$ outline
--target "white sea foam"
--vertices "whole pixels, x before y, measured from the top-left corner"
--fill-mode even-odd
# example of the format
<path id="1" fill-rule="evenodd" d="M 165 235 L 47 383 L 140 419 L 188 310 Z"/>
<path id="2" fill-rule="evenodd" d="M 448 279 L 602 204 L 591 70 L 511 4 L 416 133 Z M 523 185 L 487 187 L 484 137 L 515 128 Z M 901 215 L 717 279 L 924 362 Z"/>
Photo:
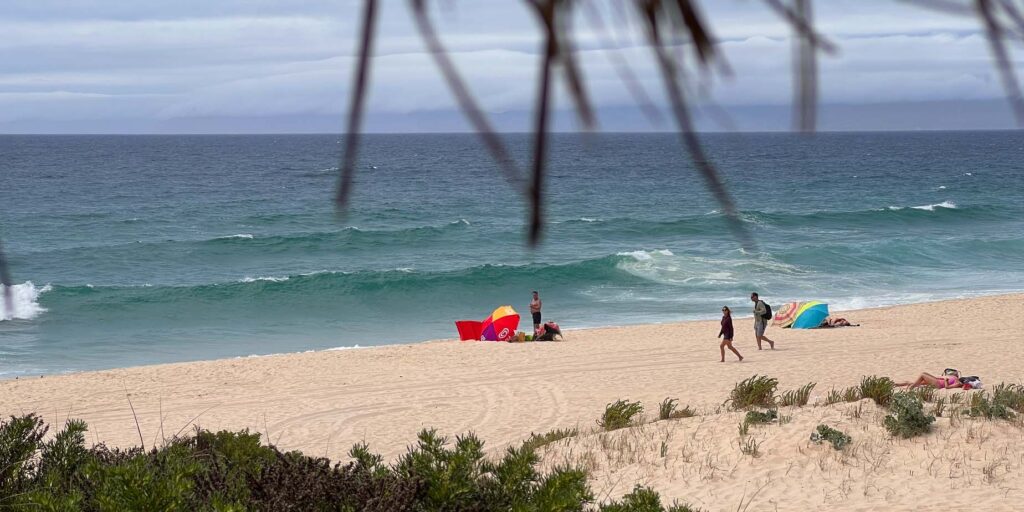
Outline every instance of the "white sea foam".
<path id="1" fill-rule="evenodd" d="M 253 239 L 254 235 L 250 234 L 246 234 L 242 233 L 244 234 L 237 234 L 226 236 L 218 237 L 218 239 Z"/>
<path id="2" fill-rule="evenodd" d="M 324 351 L 340 351 L 357 349 L 366 348 L 360 346 L 357 344 L 353 346 L 343 346 L 324 349 Z"/>
<path id="3" fill-rule="evenodd" d="M 342 346 L 323 349 L 314 349 L 296 352 L 285 352 L 261 354 L 252 354 L 234 357 L 233 359 L 249 359 L 269 357 L 276 357 L 297 354 L 303 354 L 332 351 L 341 351 L 368 348 L 357 344 L 353 346 Z"/>
<path id="4" fill-rule="evenodd" d="M 281 282 L 288 281 L 290 278 L 286 276 L 284 277 L 267 276 L 253 277 L 247 276 L 240 280 L 240 282 L 245 283 L 257 282 L 261 281 L 272 282 Z"/>
<path id="5" fill-rule="evenodd" d="M 926 211 L 934 211 L 938 208 L 951 209 L 957 209 L 958 207 L 954 202 L 946 200 L 940 203 L 926 205 L 914 206 L 909 208 Z M 887 209 L 891 211 L 897 211 L 907 209 L 907 207 L 895 206 L 888 206 Z"/>
<path id="6" fill-rule="evenodd" d="M 635 251 L 618 253 L 619 256 L 628 256 L 638 261 L 648 261 L 652 260 L 657 256 L 675 256 L 670 250 L 664 249 L 660 249 L 662 250 L 646 251 L 641 250 Z"/>
<path id="7" fill-rule="evenodd" d="M 808 274 L 807 270 L 777 260 L 765 253 L 751 254 L 741 253 L 736 257 L 716 258 L 688 255 L 676 255 L 668 250 L 638 251 L 619 253 L 620 256 L 628 256 L 632 259 L 617 263 L 619 269 L 640 278 L 658 283 L 675 286 L 709 286 L 734 285 L 749 280 L 750 276 L 754 276 L 767 274 L 785 276 L 789 279 L 799 279 Z"/>
<path id="8" fill-rule="evenodd" d="M 451 222 L 450 224 L 453 225 L 471 225 L 471 224 L 467 219 L 461 218 L 459 220 Z"/>
<path id="9" fill-rule="evenodd" d="M 581 217 L 579 218 L 562 220 L 558 221 L 551 221 L 551 224 L 574 223 L 577 222 L 591 223 L 596 222 L 600 222 L 603 220 L 599 218 Z"/>
<path id="10" fill-rule="evenodd" d="M 0 284 L 0 321 L 19 319 L 28 320 L 36 317 L 47 310 L 38 303 L 38 299 L 41 294 L 49 291 L 53 288 L 49 284 L 38 289 L 31 281 L 11 286 L 11 304 L 7 304 L 5 286 Z"/>
<path id="11" fill-rule="evenodd" d="M 952 202 L 947 200 L 940 203 L 911 207 L 914 209 L 929 211 L 935 211 L 936 208 L 954 209 L 958 208 L 956 204 Z"/>

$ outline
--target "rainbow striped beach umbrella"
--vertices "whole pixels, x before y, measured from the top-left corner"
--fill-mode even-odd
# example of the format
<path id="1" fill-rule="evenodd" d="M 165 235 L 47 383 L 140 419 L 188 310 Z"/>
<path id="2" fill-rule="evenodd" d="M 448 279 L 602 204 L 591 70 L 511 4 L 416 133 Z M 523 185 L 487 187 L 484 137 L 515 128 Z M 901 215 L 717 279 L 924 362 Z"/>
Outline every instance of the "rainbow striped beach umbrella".
<path id="1" fill-rule="evenodd" d="M 773 325 L 785 328 L 791 326 L 802 303 L 800 302 L 790 302 L 777 308 L 772 325 Z"/>
<path id="2" fill-rule="evenodd" d="M 481 328 L 481 339 L 491 341 L 509 341 L 515 336 L 520 317 L 518 313 L 510 306 L 505 305 L 496 308 L 488 318 L 483 321 Z"/>
<path id="3" fill-rule="evenodd" d="M 791 327 L 797 329 L 810 329 L 819 327 L 829 314 L 828 304 L 816 301 L 812 301 L 801 304 L 796 313 Z"/>

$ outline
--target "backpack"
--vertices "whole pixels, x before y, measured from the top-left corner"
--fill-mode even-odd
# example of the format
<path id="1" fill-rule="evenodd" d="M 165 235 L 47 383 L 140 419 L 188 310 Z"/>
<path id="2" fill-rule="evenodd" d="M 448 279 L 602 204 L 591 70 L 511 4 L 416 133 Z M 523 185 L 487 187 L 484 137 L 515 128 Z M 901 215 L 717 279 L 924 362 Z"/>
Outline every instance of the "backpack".
<path id="1" fill-rule="evenodd" d="M 762 302 L 765 307 L 766 312 L 761 315 L 762 319 L 767 320 L 771 320 L 773 317 L 773 313 L 771 308 L 769 304 L 763 301 Z"/>

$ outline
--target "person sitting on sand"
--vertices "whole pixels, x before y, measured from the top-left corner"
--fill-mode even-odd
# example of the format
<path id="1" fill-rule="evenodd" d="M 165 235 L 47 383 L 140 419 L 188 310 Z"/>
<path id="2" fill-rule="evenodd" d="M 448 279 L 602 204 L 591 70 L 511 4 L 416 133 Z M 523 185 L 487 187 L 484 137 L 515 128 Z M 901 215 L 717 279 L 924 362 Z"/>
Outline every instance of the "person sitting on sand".
<path id="1" fill-rule="evenodd" d="M 742 355 L 733 347 L 732 343 L 734 335 L 734 332 L 730 309 L 726 306 L 723 306 L 722 310 L 723 314 L 720 332 L 718 336 L 724 338 L 720 344 L 721 360 L 720 362 L 725 362 L 725 349 L 726 347 L 738 357 L 739 361 L 743 360 Z"/>
<path id="2" fill-rule="evenodd" d="M 947 368 L 941 377 L 937 377 L 928 373 L 922 373 L 914 382 L 908 382 L 895 383 L 897 387 L 909 386 L 909 390 L 917 387 L 926 385 L 942 389 L 959 388 L 963 386 L 959 379 L 960 373 L 955 369 Z"/>

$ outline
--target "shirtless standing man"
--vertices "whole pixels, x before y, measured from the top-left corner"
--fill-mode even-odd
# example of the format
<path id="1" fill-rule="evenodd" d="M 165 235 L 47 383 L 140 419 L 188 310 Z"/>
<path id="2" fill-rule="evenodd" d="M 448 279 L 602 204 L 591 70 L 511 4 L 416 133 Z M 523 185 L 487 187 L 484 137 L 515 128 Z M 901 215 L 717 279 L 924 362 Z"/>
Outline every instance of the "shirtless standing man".
<path id="1" fill-rule="evenodd" d="M 541 324 L 541 318 L 542 320 L 541 311 L 542 303 L 537 291 L 532 291 L 532 299 L 530 303 L 530 311 L 532 315 L 534 325 L 535 333 L 539 331 Z"/>
<path id="2" fill-rule="evenodd" d="M 751 294 L 751 300 L 755 305 L 753 310 L 754 316 L 754 328 L 758 349 L 762 350 L 762 341 L 766 341 L 774 351 L 774 342 L 764 335 L 768 321 L 763 316 L 767 311 L 767 307 L 764 302 L 760 300 L 758 294 L 755 292 Z"/>

